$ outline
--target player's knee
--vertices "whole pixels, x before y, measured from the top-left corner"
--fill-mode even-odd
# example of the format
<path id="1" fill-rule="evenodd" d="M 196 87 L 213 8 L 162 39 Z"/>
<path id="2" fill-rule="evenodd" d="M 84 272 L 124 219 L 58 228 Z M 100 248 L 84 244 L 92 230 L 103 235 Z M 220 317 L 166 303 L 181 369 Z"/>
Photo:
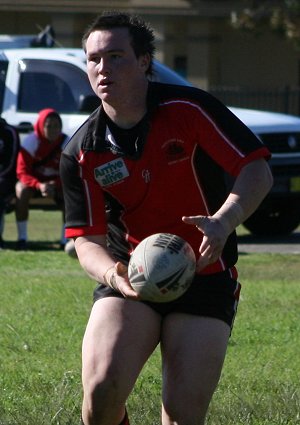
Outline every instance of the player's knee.
<path id="1" fill-rule="evenodd" d="M 106 400 L 107 394 L 105 394 L 104 387 L 100 384 L 94 386 L 90 385 L 84 388 L 84 396 L 83 403 L 84 407 L 85 417 L 88 418 L 88 423 L 101 423 L 105 417 L 105 412 L 107 405 Z"/>
<path id="2" fill-rule="evenodd" d="M 34 194 L 34 189 L 30 187 L 24 185 L 20 182 L 19 181 L 16 185 L 16 196 L 19 202 L 28 202 L 28 201 Z"/>
<path id="3" fill-rule="evenodd" d="M 117 387 L 115 380 L 103 379 L 92 379 L 84 385 L 84 401 L 85 407 L 88 412 L 88 416 L 100 422 L 112 408 L 116 404 L 116 400 L 118 400 Z"/>
<path id="4" fill-rule="evenodd" d="M 187 399 L 182 396 L 178 398 L 171 395 L 168 397 L 164 397 L 163 404 L 164 411 L 170 422 L 186 424 L 195 424 L 200 425 L 204 424 L 207 411 L 210 400 L 210 398 L 205 391 L 198 393 L 196 398 L 193 394 Z"/>

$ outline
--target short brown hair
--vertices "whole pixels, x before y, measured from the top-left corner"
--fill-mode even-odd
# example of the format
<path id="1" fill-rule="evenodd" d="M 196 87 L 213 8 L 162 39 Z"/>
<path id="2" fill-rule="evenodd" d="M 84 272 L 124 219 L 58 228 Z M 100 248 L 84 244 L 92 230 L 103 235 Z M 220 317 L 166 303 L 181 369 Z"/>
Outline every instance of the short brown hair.
<path id="1" fill-rule="evenodd" d="M 154 41 L 155 39 L 153 29 L 143 20 L 138 16 L 125 13 L 108 11 L 110 12 L 104 12 L 96 18 L 94 22 L 87 28 L 82 38 L 82 45 L 85 52 L 86 50 L 86 42 L 91 33 L 98 30 L 117 28 L 128 28 L 131 39 L 131 44 L 137 58 L 148 53 L 150 56 L 150 64 L 146 74 L 152 75 L 152 66 L 155 50 Z"/>

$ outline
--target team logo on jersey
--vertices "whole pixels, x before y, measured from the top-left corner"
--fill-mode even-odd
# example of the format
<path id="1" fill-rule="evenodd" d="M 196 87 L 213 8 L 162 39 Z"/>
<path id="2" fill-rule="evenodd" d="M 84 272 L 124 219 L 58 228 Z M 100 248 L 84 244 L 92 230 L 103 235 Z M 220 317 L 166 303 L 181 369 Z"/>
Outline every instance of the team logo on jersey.
<path id="1" fill-rule="evenodd" d="M 188 155 L 185 150 L 184 145 L 184 141 L 177 139 L 171 139 L 167 141 L 162 145 L 162 148 L 166 157 L 167 161 L 169 164 L 187 159 L 188 159 Z"/>
<path id="2" fill-rule="evenodd" d="M 120 182 L 125 178 L 129 176 L 129 173 L 123 158 L 119 158 L 104 164 L 94 169 L 94 175 L 96 180 L 102 187 L 106 187 Z"/>
<path id="3" fill-rule="evenodd" d="M 151 178 L 150 171 L 148 169 L 144 169 L 142 172 L 142 178 L 144 179 L 145 183 L 149 183 Z"/>

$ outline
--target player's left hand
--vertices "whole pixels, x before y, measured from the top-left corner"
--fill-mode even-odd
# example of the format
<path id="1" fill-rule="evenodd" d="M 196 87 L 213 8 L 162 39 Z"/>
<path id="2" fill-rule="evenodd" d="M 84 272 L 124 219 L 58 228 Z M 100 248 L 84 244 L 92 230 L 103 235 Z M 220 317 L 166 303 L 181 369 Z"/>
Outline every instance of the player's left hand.
<path id="1" fill-rule="evenodd" d="M 213 263 L 217 261 L 221 254 L 228 237 L 228 235 L 225 229 L 218 219 L 210 216 L 200 216 L 187 216 L 181 217 L 184 223 L 196 226 L 197 230 L 203 234 L 203 238 L 199 250 L 199 257 L 197 261 L 197 271 L 200 271 L 208 265 Z"/>

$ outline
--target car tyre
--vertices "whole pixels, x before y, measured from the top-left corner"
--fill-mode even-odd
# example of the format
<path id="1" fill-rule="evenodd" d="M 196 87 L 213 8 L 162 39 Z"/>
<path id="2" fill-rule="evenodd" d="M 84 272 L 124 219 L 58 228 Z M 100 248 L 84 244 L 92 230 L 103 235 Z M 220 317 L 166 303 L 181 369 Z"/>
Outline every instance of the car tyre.
<path id="1" fill-rule="evenodd" d="M 291 206 L 290 204 L 286 204 L 280 203 L 269 208 L 263 208 L 259 209 L 253 214 L 243 223 L 245 228 L 249 230 L 253 234 L 257 236 L 281 236 L 290 234 L 300 225 L 300 207 L 295 205 Z"/>

